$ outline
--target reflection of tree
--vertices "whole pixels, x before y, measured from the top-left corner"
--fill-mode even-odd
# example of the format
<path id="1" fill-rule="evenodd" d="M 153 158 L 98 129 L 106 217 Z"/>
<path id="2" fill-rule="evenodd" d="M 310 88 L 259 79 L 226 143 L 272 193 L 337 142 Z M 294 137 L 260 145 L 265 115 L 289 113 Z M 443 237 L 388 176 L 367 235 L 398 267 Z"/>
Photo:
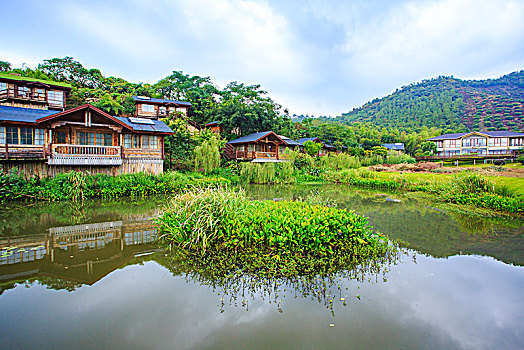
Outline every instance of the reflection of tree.
<path id="1" fill-rule="evenodd" d="M 280 273 L 266 270 L 261 262 L 251 252 L 242 257 L 236 259 L 216 252 L 204 256 L 192 255 L 179 251 L 175 251 L 169 256 L 157 255 L 155 261 L 167 268 L 175 275 L 183 275 L 188 283 L 195 283 L 212 288 L 220 297 L 220 309 L 223 313 L 225 305 L 249 309 L 250 301 L 265 300 L 275 305 L 279 312 L 283 312 L 282 307 L 282 300 L 287 297 L 302 297 L 311 300 L 315 300 L 324 305 L 334 314 L 333 305 L 340 301 L 344 307 L 351 297 L 355 298 L 344 284 L 351 279 L 359 282 L 377 280 L 385 281 L 391 265 L 398 263 L 403 253 L 396 248 L 388 251 L 384 256 L 375 258 L 359 263 L 349 262 L 345 265 L 339 261 L 328 261 L 324 264 L 315 265 L 316 271 L 311 270 L 309 274 L 295 274 L 291 271 L 284 271 Z"/>
<path id="2" fill-rule="evenodd" d="M 58 290 L 65 290 L 69 292 L 73 292 L 84 284 L 69 280 L 57 278 L 44 276 L 38 276 L 35 280 L 39 285 L 46 286 L 47 289 Z"/>

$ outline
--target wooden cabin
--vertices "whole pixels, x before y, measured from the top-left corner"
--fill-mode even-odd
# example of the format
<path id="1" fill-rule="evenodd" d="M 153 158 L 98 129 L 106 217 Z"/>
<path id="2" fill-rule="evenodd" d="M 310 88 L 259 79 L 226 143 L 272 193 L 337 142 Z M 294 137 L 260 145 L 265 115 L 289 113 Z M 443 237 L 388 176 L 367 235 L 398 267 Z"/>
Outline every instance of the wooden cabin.
<path id="1" fill-rule="evenodd" d="M 185 121 L 188 131 L 192 133 L 196 133 L 200 131 L 202 127 L 188 119 L 188 111 L 191 106 L 189 102 L 164 99 L 160 99 L 143 96 L 133 96 L 133 100 L 135 101 L 135 113 L 134 117 L 138 118 L 157 119 L 165 118 L 177 114 Z"/>
<path id="2" fill-rule="evenodd" d="M 284 143 L 284 145 L 279 146 L 279 154 L 284 155 L 286 155 L 293 151 L 303 151 L 303 145 L 300 143 L 287 137 L 282 135 L 278 135 L 282 140 Z"/>
<path id="3" fill-rule="evenodd" d="M 39 79 L 24 77 L 9 73 L 0 73 L 0 106 L 6 106 L 47 110 L 56 110 L 61 111 L 65 109 L 66 103 L 66 97 L 72 87 L 70 84 L 59 82 L 53 82 Z"/>
<path id="4" fill-rule="evenodd" d="M 226 146 L 230 158 L 238 160 L 248 160 L 257 162 L 276 161 L 282 161 L 285 157 L 280 152 L 281 147 L 287 146 L 280 136 L 271 131 L 266 131 L 245 136 L 228 142 Z"/>
<path id="5" fill-rule="evenodd" d="M 165 123 L 157 119 L 118 117 L 112 116 L 91 105 L 88 104 L 60 112 L 50 110 L 4 106 L 0 106 L 0 169 L 5 172 L 15 167 L 26 176 L 38 175 L 43 177 L 73 170 L 114 175 L 125 173 L 144 172 L 158 174 L 163 172 L 164 146 L 164 136 L 174 133 Z"/>
<path id="6" fill-rule="evenodd" d="M 204 125 L 205 128 L 210 130 L 217 135 L 220 135 L 224 130 L 222 125 L 217 121 L 212 121 L 214 122 L 210 122 Z"/>

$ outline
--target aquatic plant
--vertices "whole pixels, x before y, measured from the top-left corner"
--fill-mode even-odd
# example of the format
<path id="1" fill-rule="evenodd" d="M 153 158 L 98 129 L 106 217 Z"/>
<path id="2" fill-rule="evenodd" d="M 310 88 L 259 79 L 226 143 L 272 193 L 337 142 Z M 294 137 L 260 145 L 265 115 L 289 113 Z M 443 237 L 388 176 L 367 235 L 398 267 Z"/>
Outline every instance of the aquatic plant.
<path id="1" fill-rule="evenodd" d="M 174 197 L 166 207 L 164 215 L 158 221 L 160 231 L 164 239 L 168 244 L 195 252 L 204 252 L 208 249 L 217 250 L 231 250 L 235 251 L 254 248 L 259 252 L 263 252 L 277 260 L 290 254 L 311 254 L 318 258 L 329 256 L 337 252 L 347 254 L 353 257 L 366 257 L 375 252 L 384 252 L 387 248 L 387 237 L 374 233 L 366 218 L 344 210 L 300 202 L 284 201 L 280 202 L 266 201 L 251 201 L 246 198 L 242 190 L 230 190 L 226 188 L 208 188 L 206 189 L 192 189 Z"/>

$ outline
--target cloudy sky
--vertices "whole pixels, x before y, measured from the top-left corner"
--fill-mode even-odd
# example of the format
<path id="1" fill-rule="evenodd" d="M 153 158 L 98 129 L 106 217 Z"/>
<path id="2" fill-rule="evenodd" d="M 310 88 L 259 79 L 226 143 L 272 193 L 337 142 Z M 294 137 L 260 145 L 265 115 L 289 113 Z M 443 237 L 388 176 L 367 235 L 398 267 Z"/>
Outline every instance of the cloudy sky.
<path id="1" fill-rule="evenodd" d="M 440 75 L 449 75 L 469 79 L 495 77 L 524 68 L 524 0 L 421 0 L 417 1 L 367 0 L 270 0 L 266 1 L 214 0 L 102 0 L 78 1 L 1 0 L 3 33 L 0 37 L 0 60 L 8 60 L 19 68 L 23 63 L 33 68 L 45 58 L 72 56 L 89 68 L 100 68 L 105 75 L 119 76 L 133 82 L 156 82 L 174 70 L 181 70 L 188 74 L 208 76 L 221 87 L 231 81 L 262 85 L 272 98 L 295 114 L 338 115 L 377 97 L 385 96 L 400 86 Z"/>

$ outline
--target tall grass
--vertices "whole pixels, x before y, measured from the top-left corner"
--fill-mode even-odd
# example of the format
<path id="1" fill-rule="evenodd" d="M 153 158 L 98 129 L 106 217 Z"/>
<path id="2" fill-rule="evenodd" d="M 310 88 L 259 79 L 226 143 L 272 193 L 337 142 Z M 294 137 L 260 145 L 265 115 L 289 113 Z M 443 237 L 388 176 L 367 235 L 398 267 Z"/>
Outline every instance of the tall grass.
<path id="1" fill-rule="evenodd" d="M 283 162 L 279 163 L 240 163 L 240 176 L 246 183 L 265 184 L 286 183 L 290 183 L 294 181 L 294 176 L 293 178 L 294 170 L 291 162 Z"/>

